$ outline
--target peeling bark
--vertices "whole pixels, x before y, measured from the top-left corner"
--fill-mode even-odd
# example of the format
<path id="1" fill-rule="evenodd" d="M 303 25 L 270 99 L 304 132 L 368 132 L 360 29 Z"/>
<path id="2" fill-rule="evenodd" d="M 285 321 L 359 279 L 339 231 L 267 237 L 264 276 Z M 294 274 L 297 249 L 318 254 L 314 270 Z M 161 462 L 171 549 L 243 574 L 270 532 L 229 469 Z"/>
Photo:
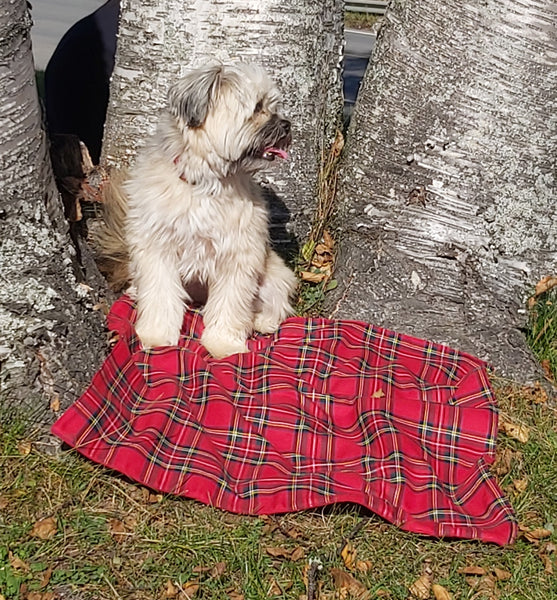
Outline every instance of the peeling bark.
<path id="1" fill-rule="evenodd" d="M 306 235 L 314 211 L 318 176 L 323 148 L 331 143 L 342 112 L 342 95 L 340 69 L 342 42 L 342 1 L 305 2 L 298 0 L 231 0 L 225 3 L 214 0 L 145 0 L 139 1 L 123 0 L 116 63 L 112 81 L 102 161 L 117 166 L 131 162 L 138 147 L 155 128 L 158 112 L 165 103 L 168 86 L 188 69 L 212 60 L 227 61 L 240 59 L 261 64 L 267 68 L 283 92 L 285 113 L 293 120 L 294 143 L 290 160 L 279 168 L 274 165 L 265 176 L 270 188 L 282 198 L 286 206 L 276 205 L 279 221 L 290 218 L 289 230 L 299 236 Z"/>
<path id="2" fill-rule="evenodd" d="M 342 284 L 336 297 L 338 316 L 359 318 L 468 350 L 492 362 L 500 373 L 526 381 L 539 375 L 520 330 L 525 323 L 525 296 L 541 276 L 555 272 L 557 261 L 557 215 L 555 210 L 556 86 L 556 5 L 541 0 L 421 1 L 395 0 L 387 13 L 354 111 L 343 170 L 341 231 L 344 239 L 338 276 Z"/>
<path id="3" fill-rule="evenodd" d="M 51 422 L 56 412 L 75 399 L 98 366 L 103 353 L 103 328 L 101 315 L 91 310 L 94 301 L 88 288 L 78 283 L 74 272 L 75 253 L 69 239 L 47 154 L 46 140 L 41 124 L 41 114 L 36 87 L 29 32 L 31 23 L 25 0 L 8 0 L 0 4 L 0 167 L 0 419 L 25 418 L 34 422 Z"/>

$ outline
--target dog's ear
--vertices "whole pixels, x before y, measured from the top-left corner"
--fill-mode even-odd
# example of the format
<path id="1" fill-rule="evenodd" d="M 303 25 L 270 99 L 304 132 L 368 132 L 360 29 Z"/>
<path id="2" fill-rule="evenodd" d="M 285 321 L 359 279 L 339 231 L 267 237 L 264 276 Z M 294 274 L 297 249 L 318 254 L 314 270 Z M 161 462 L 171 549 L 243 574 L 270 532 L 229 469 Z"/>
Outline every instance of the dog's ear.
<path id="1" fill-rule="evenodd" d="M 168 94 L 170 111 L 175 117 L 183 119 L 189 128 L 197 128 L 203 125 L 215 94 L 218 89 L 222 71 L 222 66 L 214 66 L 206 68 L 194 70 L 171 87 Z"/>

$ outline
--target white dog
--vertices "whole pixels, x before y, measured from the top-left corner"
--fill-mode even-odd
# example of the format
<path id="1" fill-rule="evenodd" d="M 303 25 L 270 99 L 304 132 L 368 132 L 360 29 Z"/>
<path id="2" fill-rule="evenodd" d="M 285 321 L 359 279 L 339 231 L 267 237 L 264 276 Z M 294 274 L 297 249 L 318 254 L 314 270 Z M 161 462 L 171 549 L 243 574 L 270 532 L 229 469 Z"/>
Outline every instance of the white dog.
<path id="1" fill-rule="evenodd" d="M 107 201 L 107 224 L 109 229 L 119 219 L 111 211 L 123 217 L 123 232 L 103 232 L 105 254 L 116 256 L 114 238 L 124 238 L 129 265 L 129 279 L 136 296 L 138 315 L 136 330 L 144 348 L 177 344 L 186 305 L 193 302 L 195 289 L 203 286 L 206 298 L 203 314 L 204 328 L 201 342 L 214 357 L 222 357 L 247 350 L 246 340 L 253 331 L 268 333 L 275 331 L 283 320 L 293 312 L 289 300 L 296 284 L 295 276 L 270 246 L 268 231 L 268 210 L 259 186 L 251 175 L 276 157 L 286 158 L 291 139 L 290 123 L 278 113 L 279 94 L 263 69 L 254 65 L 236 64 L 213 66 L 195 70 L 174 85 L 169 92 L 169 108 L 163 114 L 156 134 L 140 152 L 123 185 L 124 194 L 112 194 L 117 200 Z"/>

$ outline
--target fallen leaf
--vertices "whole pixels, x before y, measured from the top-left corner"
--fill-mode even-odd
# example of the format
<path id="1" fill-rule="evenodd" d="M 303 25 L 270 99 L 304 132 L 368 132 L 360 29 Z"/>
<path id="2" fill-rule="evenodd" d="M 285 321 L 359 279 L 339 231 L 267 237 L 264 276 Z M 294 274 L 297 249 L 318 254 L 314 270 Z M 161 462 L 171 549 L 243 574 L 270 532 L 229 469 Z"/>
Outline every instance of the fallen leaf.
<path id="1" fill-rule="evenodd" d="M 29 592 L 26 596 L 26 600 L 56 600 L 56 595 L 52 592 L 38 592 L 32 591 L 34 592 Z"/>
<path id="2" fill-rule="evenodd" d="M 127 533 L 126 527 L 122 521 L 114 518 L 109 519 L 109 533 L 113 536 L 115 540 L 120 542 L 123 541 L 124 537 Z"/>
<path id="3" fill-rule="evenodd" d="M 484 600 L 497 600 L 499 596 L 496 586 L 496 581 L 492 576 L 487 575 L 480 578 L 474 578 L 471 582 L 469 579 L 467 580 L 469 584 L 475 591 L 477 596 L 481 597 Z"/>
<path id="4" fill-rule="evenodd" d="M 341 551 L 341 557 L 343 560 L 345 567 L 350 570 L 354 570 L 357 557 L 357 553 L 356 549 L 351 541 L 347 541 L 344 545 Z"/>
<path id="5" fill-rule="evenodd" d="M 504 448 L 499 451 L 499 447 L 497 450 L 495 462 L 493 466 L 493 471 L 498 477 L 502 477 L 510 472 L 513 459 L 515 459 L 515 453 L 512 449 L 508 448 Z"/>
<path id="6" fill-rule="evenodd" d="M 284 548 L 278 547 L 268 547 L 264 549 L 269 555 L 275 558 L 290 558 L 292 551 Z"/>
<path id="7" fill-rule="evenodd" d="M 0 510 L 4 510 L 9 505 L 9 501 L 7 497 L 5 496 L 0 496 Z"/>
<path id="8" fill-rule="evenodd" d="M 268 589 L 267 596 L 271 596 L 282 595 L 283 591 L 278 584 L 275 578 L 271 576 L 271 581 Z"/>
<path id="9" fill-rule="evenodd" d="M 163 498 L 162 494 L 157 494 L 153 492 L 147 488 L 141 488 L 142 499 L 144 503 L 150 504 L 154 504 L 162 502 Z"/>
<path id="10" fill-rule="evenodd" d="M 179 595 L 179 590 L 177 586 L 170 580 L 167 580 L 164 595 L 165 598 L 174 598 Z"/>
<path id="11" fill-rule="evenodd" d="M 372 393 L 371 398 L 382 398 L 385 396 L 385 392 L 381 389 L 379 389 Z"/>
<path id="12" fill-rule="evenodd" d="M 184 600 L 188 600 L 194 596 L 198 591 L 200 587 L 199 583 L 191 581 L 179 587 L 180 591 L 186 596 Z"/>
<path id="13" fill-rule="evenodd" d="M 23 571 L 28 572 L 30 569 L 29 565 L 23 561 L 23 560 L 9 552 L 8 555 L 8 559 L 10 566 L 14 569 Z"/>
<path id="14" fill-rule="evenodd" d="M 472 566 L 468 566 L 460 569 L 459 568 L 458 573 L 466 575 L 484 575 L 487 573 L 486 570 L 481 567 L 473 565 Z"/>
<path id="15" fill-rule="evenodd" d="M 226 572 L 227 566 L 226 562 L 217 562 L 212 568 L 210 572 L 211 577 L 217 579 L 221 577 Z"/>
<path id="16" fill-rule="evenodd" d="M 528 486 L 528 481 L 527 477 L 522 479 L 517 479 L 513 480 L 513 485 L 517 492 L 521 493 L 525 492 Z"/>
<path id="17" fill-rule="evenodd" d="M 303 281 L 314 283 L 319 283 L 325 280 L 328 275 L 325 273 L 317 273 L 306 271 L 301 271 L 300 276 Z"/>
<path id="18" fill-rule="evenodd" d="M 435 598 L 435 600 L 452 600 L 452 597 L 450 593 L 442 586 L 438 584 L 433 584 L 431 588 Z"/>
<path id="19" fill-rule="evenodd" d="M 305 550 L 301 546 L 297 546 L 292 552 L 290 556 L 290 560 L 294 562 L 295 562 L 305 557 Z"/>
<path id="20" fill-rule="evenodd" d="M 538 528 L 531 530 L 523 526 L 519 526 L 519 530 L 521 531 L 523 536 L 529 541 L 534 544 L 538 544 L 540 540 L 544 539 L 551 536 L 553 534 L 550 530 L 542 528 Z"/>
<path id="21" fill-rule="evenodd" d="M 545 276 L 536 284 L 534 296 L 536 297 L 548 291 L 557 286 L 557 276 Z"/>
<path id="22" fill-rule="evenodd" d="M 18 442 L 17 447 L 18 451 L 20 455 L 25 456 L 30 454 L 32 448 L 32 444 L 30 441 L 26 440 L 22 440 Z"/>
<path id="23" fill-rule="evenodd" d="M 513 575 L 509 572 L 505 570 L 501 569 L 497 567 L 493 567 L 493 572 L 497 579 L 501 581 L 505 581 L 511 579 Z"/>
<path id="24" fill-rule="evenodd" d="M 335 244 L 334 240 L 328 231 L 329 230 L 325 230 L 323 233 L 323 241 L 326 246 L 331 250 L 334 248 Z"/>
<path id="25" fill-rule="evenodd" d="M 428 599 L 430 595 L 431 585 L 431 580 L 430 575 L 424 574 L 413 583 L 409 588 L 410 593 L 414 596 L 420 600 L 424 600 Z"/>
<path id="26" fill-rule="evenodd" d="M 368 573 L 372 569 L 374 565 L 373 565 L 372 561 L 366 560 L 365 561 L 357 560 L 356 563 L 356 570 L 357 570 L 363 573 Z"/>
<path id="27" fill-rule="evenodd" d="M 554 567 L 555 559 L 550 555 L 555 553 L 557 547 L 553 542 L 545 543 L 540 552 L 540 558 L 544 565 L 544 569 L 547 574 L 553 575 L 554 571 Z"/>
<path id="28" fill-rule="evenodd" d="M 305 550 L 301 546 L 297 546 L 297 547 L 293 549 L 289 549 L 280 547 L 268 547 L 264 550 L 271 556 L 275 558 L 282 558 L 289 559 L 295 562 L 299 560 L 305 556 Z"/>
<path id="29" fill-rule="evenodd" d="M 245 596 L 242 594 L 238 592 L 234 591 L 229 591 L 228 594 L 229 600 L 245 600 Z"/>
<path id="30" fill-rule="evenodd" d="M 348 572 L 337 568 L 332 568 L 330 571 L 335 587 L 340 593 L 351 594 L 359 600 L 366 600 L 370 598 L 370 594 L 362 583 L 360 582 Z"/>
<path id="31" fill-rule="evenodd" d="M 54 394 L 51 399 L 50 402 L 50 409 L 54 412 L 56 413 L 60 411 L 61 406 L 60 405 L 60 398 L 58 394 Z"/>
<path id="32" fill-rule="evenodd" d="M 30 534 L 32 536 L 43 540 L 47 540 L 52 538 L 57 532 L 57 525 L 55 517 L 48 517 L 39 520 L 34 524 Z"/>
<path id="33" fill-rule="evenodd" d="M 41 589 L 45 587 L 49 584 L 53 571 L 53 567 L 49 567 L 48 569 L 40 574 L 41 579 L 40 580 L 39 586 Z"/>
<path id="34" fill-rule="evenodd" d="M 499 425 L 499 429 L 507 435 L 512 438 L 517 440 L 522 443 L 528 442 L 530 429 L 526 425 L 517 424 L 505 421 L 501 421 Z"/>

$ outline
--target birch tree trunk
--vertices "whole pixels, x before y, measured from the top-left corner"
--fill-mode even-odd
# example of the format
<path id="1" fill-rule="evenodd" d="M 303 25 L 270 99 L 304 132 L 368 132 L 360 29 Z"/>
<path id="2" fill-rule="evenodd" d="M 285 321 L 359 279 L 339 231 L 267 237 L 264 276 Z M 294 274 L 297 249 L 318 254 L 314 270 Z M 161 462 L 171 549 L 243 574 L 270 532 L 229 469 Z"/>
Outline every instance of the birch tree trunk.
<path id="1" fill-rule="evenodd" d="M 118 47 L 105 130 L 102 162 L 118 166 L 131 163 L 138 147 L 155 128 L 159 110 L 165 104 L 168 86 L 190 68 L 215 60 L 227 61 L 240 59 L 261 64 L 267 68 L 283 93 L 285 113 L 293 120 L 294 143 L 290 160 L 279 168 L 274 164 L 265 175 L 271 188 L 283 198 L 290 213 L 290 229 L 299 236 L 306 233 L 314 211 L 318 176 L 322 153 L 332 140 L 342 112 L 342 94 L 340 64 L 342 49 L 342 0 L 323 0 L 317 3 L 298 0 L 231 0 L 224 2 L 213 0 L 122 0 Z"/>
<path id="2" fill-rule="evenodd" d="M 104 335 L 100 314 L 91 310 L 92 302 L 88 288 L 79 285 L 74 273 L 75 252 L 70 242 L 50 166 L 36 87 L 29 31 L 31 23 L 26 0 L 0 0 L 0 331 L 0 419 L 21 418 L 47 422 L 53 420 L 55 413 L 76 398 L 100 362 Z"/>
<path id="3" fill-rule="evenodd" d="M 338 315 L 360 318 L 458 347 L 492 361 L 500 373 L 527 380 L 538 375 L 521 331 L 525 321 L 525 299 L 540 276 L 555 272 L 557 253 L 557 216 L 555 203 L 556 95 L 556 4 L 539 0 L 445 0 L 394 0 L 385 18 L 354 112 L 342 177 L 343 250 L 339 262 Z"/>

